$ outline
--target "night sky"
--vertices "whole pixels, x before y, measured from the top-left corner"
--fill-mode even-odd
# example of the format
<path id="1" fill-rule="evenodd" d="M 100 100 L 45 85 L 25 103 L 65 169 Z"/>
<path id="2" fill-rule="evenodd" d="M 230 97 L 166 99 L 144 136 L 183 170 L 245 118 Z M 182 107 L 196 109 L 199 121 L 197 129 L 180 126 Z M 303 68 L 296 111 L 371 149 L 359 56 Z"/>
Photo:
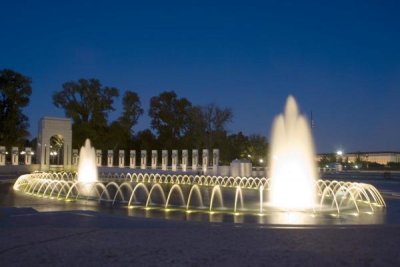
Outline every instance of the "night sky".
<path id="1" fill-rule="evenodd" d="M 229 126 L 230 132 L 242 131 L 248 134 L 256 133 L 268 136 L 274 116 L 282 112 L 287 95 L 292 93 L 298 101 L 302 112 L 308 116 L 312 110 L 315 121 L 314 136 L 318 152 L 330 152 L 339 149 L 346 151 L 400 151 L 400 1 L 292 1 L 207 1 L 80 1 L 2 1 L 0 16 L 0 69 L 11 68 L 32 78 L 33 91 L 30 105 L 25 110 L 30 119 L 32 137 L 36 136 L 38 119 L 44 116 L 64 116 L 63 111 L 54 107 L 51 98 L 53 92 L 61 89 L 64 82 L 81 78 L 99 78 L 103 85 L 119 87 L 122 96 L 124 90 L 135 90 L 140 96 L 145 112 L 135 130 L 150 127 L 147 112 L 150 98 L 166 90 L 175 90 L 179 97 L 187 97 L 192 103 L 201 105 L 210 103 L 233 108 L 234 120 Z M 118 98 L 117 110 L 109 119 L 117 117 L 121 109 Z"/>

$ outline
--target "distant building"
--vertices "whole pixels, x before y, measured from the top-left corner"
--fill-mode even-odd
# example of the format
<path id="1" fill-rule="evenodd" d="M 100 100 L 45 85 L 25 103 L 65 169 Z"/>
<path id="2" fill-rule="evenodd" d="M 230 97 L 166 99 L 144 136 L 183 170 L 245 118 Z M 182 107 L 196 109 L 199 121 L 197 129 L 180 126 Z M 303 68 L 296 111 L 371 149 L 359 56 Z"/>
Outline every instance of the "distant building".
<path id="1" fill-rule="evenodd" d="M 319 154 L 316 156 L 316 160 L 319 161 L 323 158 L 325 157 L 334 156 L 342 158 L 342 160 L 346 162 L 353 163 L 357 161 L 358 160 L 365 162 L 378 163 L 378 164 L 387 165 L 389 162 L 400 163 L 400 152 L 386 151 L 382 151 L 378 152 L 356 152 L 346 153 L 341 156 L 337 156 L 336 154 L 332 153 Z"/>
<path id="2" fill-rule="evenodd" d="M 400 163 L 400 152 L 384 151 L 381 152 L 362 152 L 350 153 L 346 153 L 343 157 L 345 160 L 346 158 L 349 163 L 353 163 L 357 161 L 357 159 L 367 162 L 373 162 L 378 163 L 383 165 L 387 165 L 389 162 Z"/>

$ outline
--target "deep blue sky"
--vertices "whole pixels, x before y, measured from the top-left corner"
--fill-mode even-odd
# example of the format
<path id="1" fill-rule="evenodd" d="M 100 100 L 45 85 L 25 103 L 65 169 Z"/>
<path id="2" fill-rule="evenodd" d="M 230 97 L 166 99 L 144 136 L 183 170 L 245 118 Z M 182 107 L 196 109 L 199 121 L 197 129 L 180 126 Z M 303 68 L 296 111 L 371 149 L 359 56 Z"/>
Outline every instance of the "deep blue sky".
<path id="1" fill-rule="evenodd" d="M 314 135 L 318 152 L 329 152 L 341 148 L 348 151 L 400 150 L 400 1 L 292 1 L 177 1 L 80 1 L 6 1 L 1 4 L 0 30 L 0 69 L 11 68 L 33 78 L 33 92 L 30 105 L 25 109 L 30 119 L 32 137 L 37 134 L 37 122 L 41 116 L 63 116 L 63 111 L 54 107 L 51 98 L 53 92 L 61 89 L 64 82 L 81 78 L 98 78 L 105 85 L 118 87 L 122 92 L 128 89 L 138 92 L 146 112 L 136 129 L 150 127 L 147 112 L 150 97 L 166 90 L 175 90 L 180 97 L 187 97 L 195 104 L 213 103 L 233 108 L 235 120 L 228 126 L 231 132 L 242 131 L 248 134 L 255 133 L 269 136 L 273 116 L 282 111 L 287 94 L 292 94 L 297 98 L 302 112 L 308 115 L 312 109 L 316 125 Z M 111 118 L 118 115 L 119 109 Z"/>

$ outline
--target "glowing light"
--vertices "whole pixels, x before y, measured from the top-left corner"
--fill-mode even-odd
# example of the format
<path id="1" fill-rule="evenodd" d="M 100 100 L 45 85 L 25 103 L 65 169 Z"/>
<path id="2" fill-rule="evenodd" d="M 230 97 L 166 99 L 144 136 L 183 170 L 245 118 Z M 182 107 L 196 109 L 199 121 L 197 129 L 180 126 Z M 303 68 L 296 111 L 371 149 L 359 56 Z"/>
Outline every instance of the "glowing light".
<path id="1" fill-rule="evenodd" d="M 342 156 L 343 155 L 343 151 L 342 150 L 338 150 L 337 153 L 338 156 Z"/>
<path id="2" fill-rule="evenodd" d="M 270 202 L 274 207 L 287 210 L 298 210 L 309 209 L 315 206 L 316 200 L 315 184 L 316 178 L 316 168 L 314 160 L 314 148 L 309 125 L 304 117 L 299 114 L 297 105 L 295 100 L 292 96 L 288 96 L 284 114 L 276 116 L 273 126 L 271 148 L 273 157 L 271 160 L 271 179 Z"/>
<path id="3" fill-rule="evenodd" d="M 80 183 L 80 189 L 82 194 L 86 196 L 96 196 L 94 190 L 91 190 L 93 186 L 98 180 L 98 174 L 97 170 L 96 161 L 95 149 L 92 147 L 89 139 L 86 138 L 85 145 L 81 147 L 79 156 L 78 175 L 78 180 Z"/>

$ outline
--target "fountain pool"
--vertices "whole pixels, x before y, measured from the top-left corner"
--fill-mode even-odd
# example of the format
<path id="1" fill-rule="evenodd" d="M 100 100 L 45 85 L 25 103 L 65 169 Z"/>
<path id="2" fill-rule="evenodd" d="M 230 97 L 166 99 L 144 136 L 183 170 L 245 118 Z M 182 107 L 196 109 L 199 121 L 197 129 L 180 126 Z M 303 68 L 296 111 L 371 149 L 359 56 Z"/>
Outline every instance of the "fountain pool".
<path id="1" fill-rule="evenodd" d="M 107 203 L 112 207 L 125 208 L 129 210 L 157 210 L 168 213 L 177 211 L 187 214 L 229 214 L 236 217 L 245 216 L 267 217 L 269 223 L 279 223 L 300 224 L 306 222 L 317 223 L 321 222 L 310 218 L 329 218 L 331 224 L 341 223 L 345 217 L 383 214 L 386 203 L 378 190 L 372 185 L 365 183 L 317 179 L 312 138 L 306 119 L 299 114 L 297 104 L 293 97 L 289 96 L 284 113 L 276 118 L 273 126 L 270 163 L 271 169 L 270 178 L 260 177 L 247 177 L 188 175 L 133 173 L 103 173 L 98 176 L 95 161 L 95 153 L 88 139 L 81 149 L 78 173 L 58 172 L 40 172 L 20 176 L 13 186 L 14 190 L 47 199 L 74 202 L 93 200 L 102 203 Z"/>

